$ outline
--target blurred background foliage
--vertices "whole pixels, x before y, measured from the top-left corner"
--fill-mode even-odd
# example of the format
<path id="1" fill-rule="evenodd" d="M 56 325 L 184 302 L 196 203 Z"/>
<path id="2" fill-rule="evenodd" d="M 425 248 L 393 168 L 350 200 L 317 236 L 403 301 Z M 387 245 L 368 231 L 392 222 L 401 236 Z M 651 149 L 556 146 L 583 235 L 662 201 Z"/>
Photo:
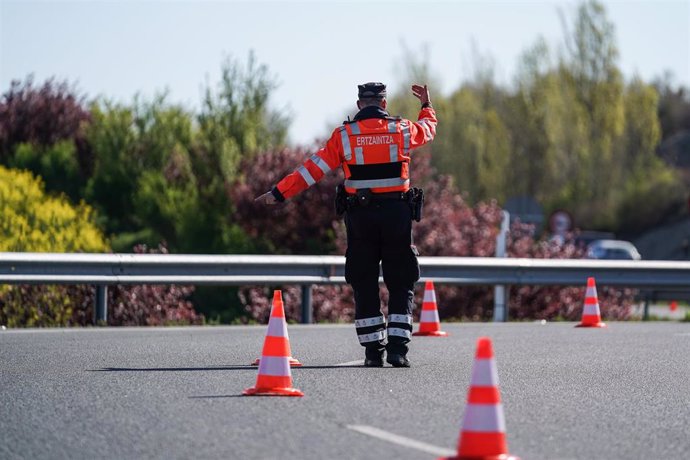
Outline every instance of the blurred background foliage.
<path id="1" fill-rule="evenodd" d="M 635 77 L 626 83 L 618 66 L 618 56 L 613 29 L 600 3 L 588 2 L 581 5 L 561 46 L 551 47 L 541 38 L 522 54 L 512 88 L 501 87 L 494 82 L 491 58 L 474 57 L 474 77 L 447 96 L 432 94 L 441 124 L 433 148 L 433 162 L 441 172 L 450 174 L 473 201 L 496 199 L 502 203 L 510 196 L 531 196 L 541 203 L 547 214 L 556 209 L 567 209 L 573 214 L 575 222 L 586 223 L 588 229 L 633 235 L 656 225 L 670 214 L 685 211 L 686 186 L 679 175 L 659 158 L 656 147 L 673 132 L 690 128 L 690 103 L 686 90 L 673 92 L 665 82 L 646 83 Z M 417 106 L 406 92 L 395 96 L 390 104 L 394 112 L 401 112 L 408 117 L 416 117 Z M 422 55 L 419 61 L 409 65 L 409 83 L 430 73 Z M 413 53 L 406 53 L 407 59 L 415 59 Z"/>
<path id="2" fill-rule="evenodd" d="M 72 84 L 51 79 L 37 84 L 31 76 L 13 82 L 0 98 L 0 251 L 107 252 L 149 251 L 183 253 L 343 254 L 344 228 L 332 210 L 334 187 L 343 177 L 339 171 L 284 205 L 268 209 L 252 201 L 317 150 L 323 139 L 310 146 L 288 145 L 289 115 L 270 107 L 277 78 L 251 54 L 245 61 L 229 58 L 222 63 L 221 81 L 206 86 L 198 111 L 169 102 L 165 92 L 148 101 L 136 96 L 128 104 L 105 99 L 89 100 Z M 491 58 L 474 53 L 473 76 L 448 94 L 440 94 L 424 54 L 404 49 L 400 87 L 405 89 L 389 97 L 390 111 L 416 120 L 419 103 L 408 94 L 409 82 L 428 82 L 440 123 L 435 143 L 414 153 L 413 180 L 427 190 L 426 218 L 414 228 L 421 255 L 492 256 L 500 218 L 500 203 L 513 196 L 532 196 L 547 211 L 567 209 L 589 228 L 631 237 L 685 212 L 688 182 L 660 153 L 660 144 L 690 128 L 690 99 L 686 88 L 673 87 L 668 76 L 647 83 L 636 77 L 626 80 L 619 67 L 614 29 L 598 1 L 583 2 L 564 30 L 563 43 L 550 44 L 541 38 L 524 51 L 512 85 L 496 84 Z M 111 305 L 118 305 L 111 324 L 147 324 L 260 321 L 266 317 L 271 288 L 118 288 L 111 291 Z M 90 323 L 92 292 L 88 287 L 17 287 L 0 289 L 1 323 L 13 325 L 72 325 Z M 512 288 L 511 318 L 578 319 L 582 288 Z M 485 320 L 491 318 L 492 289 L 440 287 L 441 317 Z M 511 231 L 509 255 L 519 257 L 583 257 L 572 239 L 560 246 L 536 236 L 541 230 L 516 224 Z M 319 287 L 314 292 L 315 318 L 320 321 L 351 320 L 353 308 L 349 287 Z M 602 307 L 605 317 L 629 317 L 631 294 L 621 290 L 603 294 Z M 296 320 L 299 308 L 299 287 L 285 287 L 286 297 L 297 303 L 287 311 Z M 30 313 L 22 310 L 22 304 L 32 305 Z"/>
<path id="3" fill-rule="evenodd" d="M 0 251 L 15 252 L 106 252 L 109 248 L 107 242 L 94 220 L 92 208 L 82 202 L 74 207 L 64 195 L 50 196 L 46 194 L 41 180 L 28 171 L 10 170 L 0 165 L 0 214 L 3 218 L 0 222 Z M 3 285 L 0 289 L 0 324 L 11 327 L 82 326 L 90 324 L 93 318 L 94 290 L 93 286 Z M 108 290 L 110 310 L 108 325 L 144 325 L 199 324 L 205 319 L 196 312 L 188 299 L 195 289 L 188 286 L 148 286 L 113 286 Z M 164 246 L 148 252 L 144 246 L 138 246 L 133 249 L 138 253 L 150 252 L 159 253 L 168 252 Z"/>
<path id="4" fill-rule="evenodd" d="M 0 251 L 9 252 L 35 251 L 40 252 L 107 252 L 108 246 L 103 234 L 94 222 L 92 208 L 82 202 L 74 207 L 64 195 L 51 196 L 46 194 L 41 179 L 26 171 L 9 169 L 0 165 L 0 230 Z"/>

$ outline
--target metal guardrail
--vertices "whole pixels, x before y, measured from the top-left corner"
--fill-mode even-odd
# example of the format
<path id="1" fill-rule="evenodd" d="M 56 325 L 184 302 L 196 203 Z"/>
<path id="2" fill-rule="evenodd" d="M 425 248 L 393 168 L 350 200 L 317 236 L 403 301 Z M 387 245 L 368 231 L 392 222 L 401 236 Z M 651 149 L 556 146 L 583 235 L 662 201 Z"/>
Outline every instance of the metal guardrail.
<path id="1" fill-rule="evenodd" d="M 99 286 L 96 320 L 107 319 L 107 311 L 105 290 L 107 285 L 124 284 L 255 285 L 276 285 L 297 284 L 303 286 L 303 299 L 310 301 L 311 284 L 344 284 L 344 256 L 199 255 L 8 253 L 0 253 L 0 284 L 91 284 Z M 622 286 L 659 291 L 690 291 L 690 262 L 660 261 L 614 261 L 575 259 L 542 259 L 466 257 L 419 257 L 423 277 L 421 281 L 431 280 L 437 283 L 463 285 L 584 285 L 588 276 L 595 276 L 599 285 Z M 311 306 L 303 304 L 303 321 L 311 321 Z"/>

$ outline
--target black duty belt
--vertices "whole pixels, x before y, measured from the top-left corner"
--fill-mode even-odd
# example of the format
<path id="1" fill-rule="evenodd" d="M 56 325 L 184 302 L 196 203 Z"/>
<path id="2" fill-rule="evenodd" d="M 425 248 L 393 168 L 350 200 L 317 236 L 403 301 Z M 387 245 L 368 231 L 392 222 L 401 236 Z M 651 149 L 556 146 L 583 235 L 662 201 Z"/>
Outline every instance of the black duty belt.
<path id="1" fill-rule="evenodd" d="M 370 199 L 375 200 L 398 200 L 402 201 L 408 199 L 407 192 L 386 192 L 382 193 L 371 193 Z M 358 195 L 350 195 L 349 196 L 355 197 Z"/>
<path id="2" fill-rule="evenodd" d="M 424 194 L 422 189 L 416 188 L 412 188 L 405 192 L 396 192 L 372 193 L 370 189 L 359 189 L 356 194 L 348 194 L 345 190 L 344 184 L 340 184 L 336 187 L 335 206 L 337 215 L 340 216 L 346 212 L 356 207 L 365 207 L 369 205 L 370 201 L 387 200 L 407 201 L 412 211 L 412 217 L 415 221 L 419 222 L 422 216 L 422 211 L 424 200 Z"/>

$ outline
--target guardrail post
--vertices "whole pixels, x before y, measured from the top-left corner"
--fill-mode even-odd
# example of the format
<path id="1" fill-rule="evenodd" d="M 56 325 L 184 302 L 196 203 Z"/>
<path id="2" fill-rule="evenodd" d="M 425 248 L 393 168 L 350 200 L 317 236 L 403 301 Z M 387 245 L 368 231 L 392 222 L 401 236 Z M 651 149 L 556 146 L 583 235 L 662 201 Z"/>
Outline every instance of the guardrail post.
<path id="1" fill-rule="evenodd" d="M 107 285 L 96 285 L 96 292 L 94 310 L 94 325 L 107 324 Z"/>
<path id="2" fill-rule="evenodd" d="M 496 285 L 494 288 L 494 309 L 493 322 L 504 322 L 508 320 L 507 303 L 506 294 L 507 290 L 505 285 Z M 500 230 L 496 238 L 496 248 L 495 255 L 497 258 L 502 257 L 506 257 L 506 240 L 510 225 L 510 213 L 504 210 L 502 213 L 502 221 Z"/>
<path id="3" fill-rule="evenodd" d="M 496 285 L 494 288 L 494 309 L 493 322 L 503 322 L 507 321 L 506 285 Z"/>
<path id="4" fill-rule="evenodd" d="M 305 284 L 301 286 L 302 292 L 301 319 L 303 324 L 308 324 L 312 323 L 313 316 L 312 313 L 312 285 Z"/>
<path id="5" fill-rule="evenodd" d="M 645 321 L 649 320 L 649 308 L 653 295 L 647 294 L 645 296 L 643 314 L 643 321 Z"/>

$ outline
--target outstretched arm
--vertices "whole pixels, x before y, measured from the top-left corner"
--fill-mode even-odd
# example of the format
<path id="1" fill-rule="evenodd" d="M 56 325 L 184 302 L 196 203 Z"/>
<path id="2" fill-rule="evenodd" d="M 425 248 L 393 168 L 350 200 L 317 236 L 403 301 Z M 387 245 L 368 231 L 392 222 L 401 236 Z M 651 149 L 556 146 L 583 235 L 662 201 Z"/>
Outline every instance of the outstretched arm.
<path id="1" fill-rule="evenodd" d="M 422 86 L 415 84 L 412 88 L 413 95 L 418 98 L 422 106 L 421 110 L 418 117 L 418 121 L 410 124 L 410 148 L 414 149 L 432 141 L 436 134 L 436 129 L 437 121 L 434 108 L 432 107 L 428 90 L 427 85 Z"/>
<path id="2" fill-rule="evenodd" d="M 421 103 L 423 108 L 426 106 L 430 106 L 431 104 L 429 93 L 427 85 L 421 86 L 422 85 L 413 84 L 412 89 L 413 95 L 419 99 Z"/>
<path id="3" fill-rule="evenodd" d="M 272 189 L 256 198 L 255 201 L 268 205 L 274 205 L 292 197 L 318 182 L 328 173 L 339 166 L 341 162 L 342 152 L 342 145 L 340 139 L 340 131 L 336 129 L 333 134 L 324 147 L 305 161 L 302 165 L 279 181 Z"/>
<path id="4" fill-rule="evenodd" d="M 262 203 L 266 205 L 274 205 L 278 203 L 278 201 L 272 193 L 272 191 L 269 191 L 257 197 L 254 201 L 257 202 L 257 201 Z"/>

